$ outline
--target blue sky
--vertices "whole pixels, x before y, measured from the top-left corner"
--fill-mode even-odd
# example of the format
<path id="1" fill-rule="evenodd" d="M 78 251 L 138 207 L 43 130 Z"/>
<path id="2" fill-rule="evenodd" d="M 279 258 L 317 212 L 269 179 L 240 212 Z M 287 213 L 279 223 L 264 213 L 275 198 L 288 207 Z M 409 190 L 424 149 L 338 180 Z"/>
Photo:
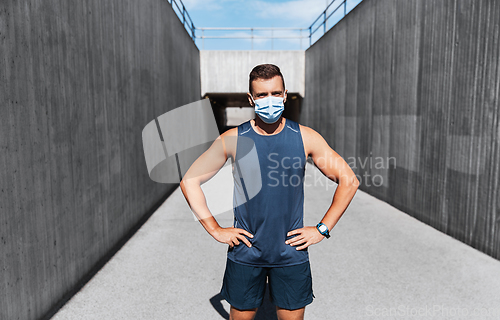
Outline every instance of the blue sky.
<path id="1" fill-rule="evenodd" d="M 209 27 L 249 27 L 308 28 L 325 9 L 332 0 L 210 0 L 182 0 L 196 28 Z M 202 39 L 197 39 L 196 43 L 200 49 L 212 50 L 219 49 L 247 50 L 252 48 L 251 39 L 205 39 L 204 45 Z M 253 48 L 264 50 L 276 49 L 285 50 L 300 50 L 300 39 L 254 39 Z M 205 36 L 248 36 L 250 31 L 227 31 L 205 31 Z M 342 6 L 328 21 L 327 28 L 329 28 L 342 18 L 344 10 Z M 275 30 L 273 36 L 299 36 L 301 31 Z M 356 6 L 362 0 L 347 0 L 347 13 Z M 335 0 L 326 13 L 330 14 L 343 0 Z M 256 31 L 253 36 L 271 36 L 271 31 Z M 323 34 L 323 26 L 313 36 L 313 42 Z M 302 38 L 302 49 L 306 49 L 309 44 L 309 38 Z M 310 31 L 304 30 L 302 36 L 308 36 Z M 196 30 L 197 36 L 202 36 L 201 30 Z"/>

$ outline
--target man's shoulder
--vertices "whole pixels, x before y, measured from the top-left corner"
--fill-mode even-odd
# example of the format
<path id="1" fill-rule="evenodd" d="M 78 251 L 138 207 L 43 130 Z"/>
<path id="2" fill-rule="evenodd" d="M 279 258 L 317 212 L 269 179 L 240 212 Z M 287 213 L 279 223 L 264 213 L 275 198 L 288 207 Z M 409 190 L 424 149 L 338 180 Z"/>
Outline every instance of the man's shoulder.
<path id="1" fill-rule="evenodd" d="M 238 134 L 238 127 L 234 127 L 232 128 L 227 130 L 221 134 L 222 137 L 226 137 L 237 136 Z"/>
<path id="2" fill-rule="evenodd" d="M 226 130 L 223 134 L 225 134 L 229 136 L 237 136 L 238 134 L 238 130 L 239 128 L 243 130 L 244 129 L 248 128 L 252 125 L 250 123 L 251 119 L 249 120 L 244 122 L 230 129 Z"/>
<path id="3" fill-rule="evenodd" d="M 224 137 L 234 136 L 238 136 L 238 130 L 240 129 L 244 129 L 250 126 L 250 121 L 252 120 L 249 120 L 227 130 L 223 133 L 220 135 Z"/>
<path id="4" fill-rule="evenodd" d="M 299 127 L 302 134 L 309 135 L 319 135 L 319 133 L 313 129 L 307 126 L 300 124 L 298 124 Z"/>
<path id="5" fill-rule="evenodd" d="M 316 144 L 320 142 L 324 141 L 324 139 L 320 133 L 319 133 L 315 130 L 307 126 L 306 126 L 299 124 L 299 126 L 303 140 L 304 144 L 308 145 L 312 144 Z"/>

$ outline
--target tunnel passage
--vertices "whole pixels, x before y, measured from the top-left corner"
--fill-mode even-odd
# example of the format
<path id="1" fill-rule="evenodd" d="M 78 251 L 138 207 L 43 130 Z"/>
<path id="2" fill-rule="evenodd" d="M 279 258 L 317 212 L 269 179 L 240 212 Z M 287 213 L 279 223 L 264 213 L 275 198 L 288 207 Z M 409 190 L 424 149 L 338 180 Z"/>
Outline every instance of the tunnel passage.
<path id="1" fill-rule="evenodd" d="M 211 103 L 214 115 L 218 128 L 220 134 L 238 125 L 255 117 L 254 109 L 249 104 L 246 93 L 206 93 L 203 98 L 209 98 Z M 303 97 L 297 93 L 287 93 L 287 99 L 283 113 L 284 117 L 297 122 L 300 122 L 300 115 Z"/>

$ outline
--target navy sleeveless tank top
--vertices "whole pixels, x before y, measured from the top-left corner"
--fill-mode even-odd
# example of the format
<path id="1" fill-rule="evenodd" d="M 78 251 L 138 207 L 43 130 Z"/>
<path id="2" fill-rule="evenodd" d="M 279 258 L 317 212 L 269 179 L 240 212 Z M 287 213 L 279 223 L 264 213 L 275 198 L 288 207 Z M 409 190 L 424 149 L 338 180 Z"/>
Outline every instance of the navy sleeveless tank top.
<path id="1" fill-rule="evenodd" d="M 289 231 L 303 227 L 304 181 L 306 158 L 301 134 L 298 123 L 285 118 L 285 126 L 279 133 L 272 135 L 261 135 L 255 132 L 249 121 L 238 126 L 238 135 L 233 169 L 234 187 L 233 199 L 234 217 L 234 227 L 244 229 L 253 234 L 254 238 L 248 238 L 253 247 L 248 247 L 242 242 L 238 245 L 228 249 L 228 258 L 234 262 L 252 266 L 268 267 L 289 266 L 299 264 L 309 260 L 307 248 L 300 251 L 284 242 L 292 237 L 285 236 Z"/>

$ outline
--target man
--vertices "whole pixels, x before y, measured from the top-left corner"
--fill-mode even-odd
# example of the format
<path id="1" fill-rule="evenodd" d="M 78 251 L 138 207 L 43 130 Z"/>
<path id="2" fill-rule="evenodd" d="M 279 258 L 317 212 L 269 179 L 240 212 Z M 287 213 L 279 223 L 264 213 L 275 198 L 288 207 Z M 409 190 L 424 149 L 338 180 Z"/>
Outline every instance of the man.
<path id="1" fill-rule="evenodd" d="M 193 212 L 207 231 L 215 240 L 229 245 L 226 266 L 221 294 L 231 305 L 230 320 L 254 319 L 257 309 L 262 304 L 267 280 L 272 301 L 276 306 L 278 320 L 304 319 L 305 306 L 313 301 L 312 282 L 307 247 L 323 240 L 338 221 L 355 195 L 359 182 L 349 166 L 327 143 L 316 131 L 282 116 L 287 94 L 283 77 L 278 67 L 270 64 L 257 65 L 250 73 L 248 100 L 251 106 L 255 108 L 256 117 L 220 135 L 210 148 L 194 162 L 180 183 L 181 189 Z M 317 226 L 303 226 L 303 181 L 306 160 L 309 155 L 317 166 L 328 178 L 339 183 L 331 205 Z M 235 178 L 234 199 L 234 226 L 227 228 L 220 227 L 208 208 L 200 185 L 211 178 L 227 162 L 228 156 L 234 160 L 233 173 Z M 245 161 L 245 157 L 252 154 L 255 150 L 253 161 Z M 252 192 L 257 185 L 259 192 Z"/>

